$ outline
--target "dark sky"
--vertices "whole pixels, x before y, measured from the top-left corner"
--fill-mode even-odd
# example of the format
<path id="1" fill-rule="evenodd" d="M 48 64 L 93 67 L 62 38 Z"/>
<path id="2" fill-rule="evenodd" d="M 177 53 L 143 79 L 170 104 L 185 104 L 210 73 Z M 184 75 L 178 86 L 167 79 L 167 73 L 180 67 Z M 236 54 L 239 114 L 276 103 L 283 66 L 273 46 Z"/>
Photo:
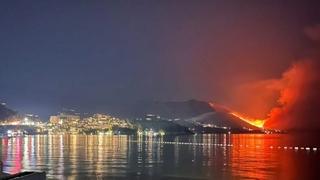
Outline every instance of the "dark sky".
<path id="1" fill-rule="evenodd" d="M 305 27 L 320 23 L 320 5 L 315 1 L 290 0 L 286 1 L 273 0 L 221 1 L 117 1 L 21 1 L 9 0 L 0 2 L 0 100 L 5 101 L 12 107 L 24 113 L 37 113 L 45 117 L 58 111 L 63 107 L 74 108 L 84 111 L 107 111 L 120 104 L 149 100 L 184 100 L 194 98 L 202 100 L 210 100 L 227 103 L 230 99 L 229 90 L 243 83 L 263 79 L 279 77 L 284 70 L 296 59 L 303 55 L 305 49 L 308 45 L 303 33 Z"/>

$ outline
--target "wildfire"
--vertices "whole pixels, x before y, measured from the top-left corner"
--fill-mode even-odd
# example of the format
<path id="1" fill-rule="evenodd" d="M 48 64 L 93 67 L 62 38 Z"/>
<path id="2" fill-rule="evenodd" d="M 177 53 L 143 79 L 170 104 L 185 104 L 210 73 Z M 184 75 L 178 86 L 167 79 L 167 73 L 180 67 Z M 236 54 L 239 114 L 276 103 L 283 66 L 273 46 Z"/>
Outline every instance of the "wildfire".
<path id="1" fill-rule="evenodd" d="M 230 114 L 250 124 L 259 128 L 263 128 L 264 126 L 265 120 L 261 119 L 255 119 L 248 117 L 242 115 L 236 112 L 230 112 Z"/>
<path id="2" fill-rule="evenodd" d="M 211 102 L 209 102 L 209 104 L 213 109 L 224 112 L 228 113 L 254 126 L 260 128 L 264 128 L 264 125 L 266 120 L 262 119 L 257 119 L 248 117 L 241 114 L 232 110 L 226 106 L 219 104 Z"/>

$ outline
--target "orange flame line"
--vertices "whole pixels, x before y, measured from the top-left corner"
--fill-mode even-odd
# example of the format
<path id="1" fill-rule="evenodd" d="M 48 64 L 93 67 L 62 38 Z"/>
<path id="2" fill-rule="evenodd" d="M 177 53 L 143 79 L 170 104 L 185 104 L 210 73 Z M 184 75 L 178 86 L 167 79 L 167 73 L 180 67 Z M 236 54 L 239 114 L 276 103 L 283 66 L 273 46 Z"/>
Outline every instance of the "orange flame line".
<path id="1" fill-rule="evenodd" d="M 260 128 L 264 128 L 264 126 L 265 120 L 261 119 L 254 119 L 247 117 L 244 116 L 239 114 L 240 113 L 234 112 L 230 112 L 230 114 L 250 124 L 256 127 Z"/>

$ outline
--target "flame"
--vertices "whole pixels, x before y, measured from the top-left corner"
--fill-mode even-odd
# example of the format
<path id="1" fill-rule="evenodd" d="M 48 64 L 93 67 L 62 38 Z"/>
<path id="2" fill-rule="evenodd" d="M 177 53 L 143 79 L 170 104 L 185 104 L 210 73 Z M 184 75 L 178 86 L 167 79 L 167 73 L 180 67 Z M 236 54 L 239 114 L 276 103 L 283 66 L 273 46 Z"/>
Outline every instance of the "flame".
<path id="1" fill-rule="evenodd" d="M 320 104 L 319 88 L 320 82 L 320 64 L 310 60 L 303 60 L 295 63 L 287 70 L 283 73 L 281 78 L 261 81 L 252 84 L 262 86 L 267 91 L 275 91 L 279 92 L 275 106 L 271 108 L 265 119 L 257 119 L 246 116 L 241 113 L 236 112 L 228 108 L 230 114 L 250 124 L 260 128 L 280 129 L 301 128 L 320 128 L 317 118 L 319 114 L 318 112 L 318 108 Z M 255 106 L 259 106 L 259 104 L 255 104 Z"/>
<path id="2" fill-rule="evenodd" d="M 312 43 L 313 47 L 308 50 L 307 56 L 294 62 L 287 70 L 282 73 L 281 77 L 272 79 L 267 79 L 245 83 L 235 88 L 230 88 L 231 97 L 226 99 L 228 106 L 237 109 L 237 112 L 231 109 L 220 106 L 224 111 L 254 126 L 262 128 L 286 130 L 320 130 L 320 120 L 319 122 L 320 113 L 319 109 L 320 105 L 320 35 L 320 25 L 318 24 L 304 29 L 307 36 Z M 263 119 L 257 119 L 242 115 L 244 114 L 248 114 L 253 117 L 263 117 Z M 210 105 L 215 106 L 215 104 Z"/>
<path id="3" fill-rule="evenodd" d="M 264 126 L 265 120 L 261 119 L 256 119 L 245 116 L 240 114 L 241 113 L 233 112 L 228 113 L 250 124 L 256 127 L 260 128 L 264 128 Z"/>
<path id="4" fill-rule="evenodd" d="M 320 66 L 318 62 L 306 59 L 306 60 L 294 63 L 287 71 L 283 73 L 282 78 L 278 80 L 282 86 L 280 90 L 280 96 L 278 100 L 278 106 L 275 107 L 270 111 L 268 121 L 267 119 L 266 127 L 271 128 L 280 128 L 282 129 L 299 128 L 305 129 L 318 128 L 320 127 L 318 121 L 317 121 L 319 113 L 318 108 L 320 104 L 319 98 L 320 70 Z"/>
<path id="5" fill-rule="evenodd" d="M 249 117 L 237 112 L 232 110 L 228 107 L 217 103 L 209 102 L 209 104 L 213 109 L 224 112 L 228 113 L 232 115 L 249 124 L 259 128 L 264 128 L 264 124 L 266 120 L 262 119 L 257 119 Z"/>

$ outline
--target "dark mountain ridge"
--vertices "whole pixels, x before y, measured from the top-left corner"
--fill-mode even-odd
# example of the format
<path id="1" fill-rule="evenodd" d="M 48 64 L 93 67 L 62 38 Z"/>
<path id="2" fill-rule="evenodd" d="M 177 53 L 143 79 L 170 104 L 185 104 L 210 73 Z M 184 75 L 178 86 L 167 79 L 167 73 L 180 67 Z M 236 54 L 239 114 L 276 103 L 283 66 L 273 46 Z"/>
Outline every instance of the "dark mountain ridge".
<path id="1" fill-rule="evenodd" d="M 186 101 L 175 101 L 161 102 L 157 101 L 153 102 L 146 102 L 140 103 L 135 106 L 131 109 L 133 112 L 133 116 L 138 117 L 142 117 L 147 114 L 153 114 L 168 119 L 177 119 L 175 118 L 184 119 L 194 117 L 202 114 L 210 112 L 214 112 L 214 110 L 207 102 L 195 100 L 190 100 Z"/>

